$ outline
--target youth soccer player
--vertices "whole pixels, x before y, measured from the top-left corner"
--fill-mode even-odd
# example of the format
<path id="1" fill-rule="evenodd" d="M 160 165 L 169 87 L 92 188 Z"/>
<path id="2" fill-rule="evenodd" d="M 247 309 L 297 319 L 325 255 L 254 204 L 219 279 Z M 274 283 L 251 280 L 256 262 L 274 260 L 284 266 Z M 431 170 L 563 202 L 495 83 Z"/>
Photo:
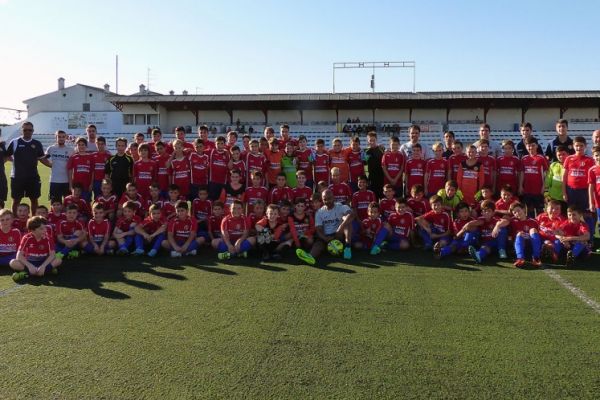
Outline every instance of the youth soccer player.
<path id="1" fill-rule="evenodd" d="M 284 241 L 283 234 L 287 227 L 287 219 L 284 224 L 279 217 L 279 207 L 274 204 L 268 204 L 266 211 L 266 216 L 257 222 L 255 226 L 256 232 L 256 242 L 261 254 L 262 261 L 266 261 L 272 258 L 278 260 L 282 258 L 282 253 L 284 246 L 289 247 L 289 244 Z"/>
<path id="2" fill-rule="evenodd" d="M 70 204 L 74 204 L 78 207 L 79 213 L 78 218 L 82 223 L 87 224 L 87 222 L 91 217 L 91 211 L 89 203 L 82 197 L 83 189 L 81 183 L 77 182 L 72 185 L 71 194 L 64 199 L 64 206 L 66 210 Z"/>
<path id="3" fill-rule="evenodd" d="M 297 162 L 298 172 L 303 171 L 306 177 L 306 186 L 312 189 L 314 185 L 313 170 L 313 165 L 315 158 L 312 150 L 307 147 L 307 139 L 305 135 L 300 135 L 298 139 L 298 148 L 295 153 L 296 158 Z"/>
<path id="4" fill-rule="evenodd" d="M 113 250 L 109 245 L 109 241 L 111 232 L 111 224 L 105 217 L 105 211 L 103 205 L 97 202 L 93 207 L 93 218 L 88 222 L 87 229 L 87 233 L 89 240 L 83 244 L 83 249 L 85 253 L 98 255 L 111 254 Z"/>
<path id="5" fill-rule="evenodd" d="M 414 217 L 420 216 L 431 210 L 429 202 L 424 195 L 424 187 L 418 183 L 411 188 L 411 197 L 406 200 L 408 206 Z"/>
<path id="6" fill-rule="evenodd" d="M 529 153 L 521 159 L 521 169 L 519 177 L 519 195 L 527 208 L 529 216 L 531 216 L 542 211 L 543 205 L 543 198 L 545 174 L 548 168 L 548 162 L 544 156 L 537 154 L 537 145 L 532 136 L 526 140 L 526 147 Z"/>
<path id="7" fill-rule="evenodd" d="M 281 159 L 281 173 L 285 174 L 288 187 L 292 188 L 296 188 L 296 176 L 297 168 L 296 164 L 297 162 L 294 155 L 295 148 L 292 142 L 288 141 L 285 145 L 284 154 Z"/>
<path id="8" fill-rule="evenodd" d="M 132 204 L 136 207 L 135 211 L 137 215 L 141 218 L 145 217 L 146 210 L 146 203 L 143 198 L 138 192 L 137 185 L 133 183 L 127 183 L 126 190 L 121 197 L 118 204 L 119 208 L 117 212 L 118 216 L 119 215 L 124 204 L 128 202 Z"/>
<path id="9" fill-rule="evenodd" d="M 106 178 L 102 181 L 101 188 L 101 195 L 96 198 L 96 203 L 102 204 L 105 212 L 105 217 L 110 221 L 114 222 L 116 214 L 117 206 L 117 200 L 116 196 L 112 192 L 112 184 L 110 179 Z"/>
<path id="10" fill-rule="evenodd" d="M 526 265 L 525 257 L 529 248 L 532 255 L 531 264 L 536 267 L 542 267 L 541 256 L 542 240 L 539 234 L 539 225 L 537 221 L 528 217 L 524 205 L 520 203 L 515 203 L 511 205 L 510 210 L 513 216 L 512 220 L 504 219 L 499 226 L 502 227 L 510 225 L 511 230 L 514 241 L 514 247 L 517 259 L 514 264 L 515 267 L 520 268 Z"/>
<path id="11" fill-rule="evenodd" d="M 490 156 L 490 141 L 486 139 L 480 139 L 478 142 L 478 155 L 477 160 L 481 163 L 484 173 L 484 184 L 488 185 L 492 188 L 496 188 L 496 166 L 495 151 Z"/>
<path id="12" fill-rule="evenodd" d="M 27 234 L 28 231 L 27 226 L 27 222 L 30 216 L 30 209 L 29 205 L 25 203 L 22 203 L 17 206 L 16 218 L 13 219 L 12 224 L 13 227 L 18 229 L 21 233 L 23 235 Z"/>
<path id="13" fill-rule="evenodd" d="M 116 149 L 117 153 L 108 159 L 105 165 L 105 173 L 108 178 L 110 178 L 113 186 L 113 190 L 118 199 L 119 199 L 125 190 L 127 183 L 131 182 L 131 178 L 133 174 L 133 167 L 134 161 L 132 157 L 126 153 L 127 143 L 127 139 L 123 138 L 118 138 L 116 141 Z"/>
<path id="14" fill-rule="evenodd" d="M 322 139 L 317 139 L 315 144 L 316 146 L 314 165 L 314 179 L 313 177 L 315 183 L 322 181 L 329 183 L 329 179 L 330 157 L 325 147 L 325 141 Z"/>
<path id="15" fill-rule="evenodd" d="M 166 146 L 164 142 L 160 141 L 155 143 L 156 153 L 153 158 L 157 163 L 157 182 L 159 186 L 160 190 L 160 194 L 162 198 L 166 198 L 168 195 L 168 188 L 170 184 L 170 177 L 168 167 L 168 163 L 170 159 L 170 154 L 166 150 Z"/>
<path id="16" fill-rule="evenodd" d="M 146 143 L 139 145 L 138 150 L 140 157 L 134 164 L 133 171 L 133 179 L 138 189 L 138 193 L 145 199 L 149 199 L 150 185 L 156 181 L 157 173 L 157 162 L 149 158 L 149 147 Z"/>
<path id="17" fill-rule="evenodd" d="M 0 209 L 0 267 L 9 266 L 11 261 L 16 258 L 18 247 L 21 240 L 21 232 L 12 226 L 13 219 L 13 215 L 11 211 L 7 209 Z"/>
<path id="18" fill-rule="evenodd" d="M 208 188 L 209 164 L 209 156 L 205 153 L 203 139 L 197 138 L 194 142 L 194 147 L 195 151 L 190 153 L 188 157 L 191 170 L 191 174 L 190 199 L 197 199 L 199 188 Z"/>
<path id="19" fill-rule="evenodd" d="M 122 216 L 117 221 L 112 236 L 116 241 L 118 246 L 117 255 L 128 255 L 131 248 L 134 242 L 135 235 L 135 231 L 134 229 L 137 224 L 141 222 L 140 217 L 136 215 L 137 206 L 132 202 L 125 202 L 122 209 Z"/>
<path id="20" fill-rule="evenodd" d="M 12 276 L 13 280 L 17 283 L 31 276 L 43 276 L 48 273 L 57 274 L 58 272 L 57 268 L 62 262 L 60 258 L 55 257 L 54 243 L 52 239 L 48 237 L 43 218 L 36 216 L 29 219 L 27 223 L 28 233 L 22 237 L 17 253 L 16 258 L 10 261 L 10 266 L 15 272 Z"/>
<path id="21" fill-rule="evenodd" d="M 507 259 L 506 251 L 507 229 L 499 226 L 501 219 L 495 216 L 495 206 L 492 201 L 487 200 L 481 203 L 481 216 L 465 225 L 464 230 L 471 232 L 479 232 L 479 249 L 476 248 L 476 245 L 471 245 L 467 248 L 469 253 L 476 263 L 481 264 L 492 252 L 497 251 L 500 259 Z"/>
<path id="22" fill-rule="evenodd" d="M 240 182 L 245 185 L 247 178 L 247 174 L 246 163 L 242 157 L 240 148 L 236 144 L 230 148 L 230 156 L 231 158 L 229 166 L 231 171 L 236 170 L 240 171 L 240 175 L 241 179 Z"/>
<path id="23" fill-rule="evenodd" d="M 409 196 L 412 187 L 418 184 L 424 186 L 424 178 L 426 166 L 426 161 L 422 157 L 422 148 L 420 143 L 412 144 L 411 155 L 406 162 L 406 166 L 404 174 L 405 192 Z"/>
<path id="24" fill-rule="evenodd" d="M 598 145 L 593 148 L 592 154 L 595 161 L 595 166 L 589 169 L 588 176 L 588 182 L 589 200 L 590 208 L 596 209 L 597 218 L 600 222 L 600 145 Z M 590 232 L 595 232 L 595 226 L 594 229 Z M 600 132 L 596 131 L 597 132 L 600 137 Z"/>
<path id="25" fill-rule="evenodd" d="M 59 224 L 57 228 L 57 244 L 56 248 L 57 252 L 57 257 L 61 258 L 66 256 L 69 258 L 75 258 L 79 257 L 79 249 L 85 245 L 87 235 L 82 224 L 78 220 L 78 208 L 76 204 L 71 204 L 66 207 L 66 219 Z"/>
<path id="26" fill-rule="evenodd" d="M 106 139 L 102 136 L 98 136 L 96 140 L 97 151 L 91 154 L 92 163 L 93 167 L 93 185 L 94 201 L 101 195 L 101 188 L 102 182 L 105 177 L 105 167 L 106 163 L 110 157 L 110 153 L 106 149 Z"/>
<path id="27" fill-rule="evenodd" d="M 583 212 L 575 206 L 570 206 L 567 211 L 567 221 L 560 226 L 554 244 L 554 251 L 557 257 L 565 250 L 567 250 L 565 266 L 568 268 L 573 266 L 577 258 L 588 254 L 588 250 L 587 243 L 590 238 L 590 233 L 586 224 L 582 222 Z"/>
<path id="28" fill-rule="evenodd" d="M 213 202 L 212 207 L 211 214 L 208 219 L 208 234 L 211 245 L 215 239 L 221 239 L 221 224 L 224 217 L 224 207 L 223 203 L 217 200 L 218 201 Z"/>
<path id="29" fill-rule="evenodd" d="M 134 239 L 136 248 L 133 254 L 136 255 L 143 255 L 147 244 L 150 248 L 147 254 L 150 257 L 154 257 L 158 254 L 163 242 L 166 238 L 165 233 L 167 229 L 167 225 L 161 215 L 161 206 L 158 204 L 151 204 L 149 211 L 149 215 L 141 222 L 135 225 L 134 230 L 136 234 Z"/>
<path id="30" fill-rule="evenodd" d="M 435 195 L 429 198 L 431 210 L 421 216 L 417 217 L 415 220 L 419 227 L 419 232 L 424 243 L 424 249 L 426 250 L 433 249 L 435 240 L 436 252 L 450 242 L 451 226 L 452 221 L 449 214 L 445 212 L 442 206 L 442 200 L 439 196 Z"/>
<path id="31" fill-rule="evenodd" d="M 334 138 L 332 141 L 332 148 L 329 152 L 329 158 L 330 168 L 332 169 L 337 167 L 339 171 L 340 177 L 341 182 L 349 182 L 349 166 L 347 160 L 347 154 L 349 150 L 343 148 L 342 140 L 339 138 Z"/>
<path id="32" fill-rule="evenodd" d="M 565 160 L 569 154 L 566 147 L 561 145 L 556 148 L 557 153 L 556 156 L 558 160 L 551 163 L 548 169 L 545 180 L 545 191 L 544 196 L 554 200 L 563 201 L 563 188 L 564 166 Z"/>
<path id="33" fill-rule="evenodd" d="M 391 214 L 383 225 L 376 234 L 369 254 L 374 255 L 379 254 L 386 241 L 385 248 L 393 250 L 408 250 L 410 247 L 410 238 L 415 226 L 413 215 L 409 211 L 407 203 L 403 197 L 396 200 L 395 213 Z"/>
<path id="34" fill-rule="evenodd" d="M 269 148 L 266 153 L 268 169 L 267 167 L 267 181 L 270 188 L 276 185 L 277 176 L 282 172 L 281 160 L 284 154 L 280 149 L 278 140 L 275 138 L 271 138 L 269 141 Z"/>
<path id="35" fill-rule="evenodd" d="M 376 201 L 375 195 L 372 191 L 368 190 L 368 179 L 365 175 L 361 175 L 358 179 L 358 191 L 355 191 L 352 196 L 351 205 L 355 212 L 357 216 L 357 220 L 359 223 L 368 217 L 368 211 L 371 203 Z M 376 211 L 379 212 L 379 204 Z"/>
<path id="36" fill-rule="evenodd" d="M 428 197 L 438 193 L 439 190 L 444 188 L 444 185 L 446 181 L 447 173 L 447 161 L 443 157 L 443 145 L 438 142 L 433 144 L 432 148 L 434 156 L 432 159 L 427 160 L 424 179 L 424 186 Z"/>
<path id="37" fill-rule="evenodd" d="M 197 239 L 203 237 L 205 242 L 209 239 L 208 232 L 208 220 L 211 214 L 212 204 L 211 200 L 208 199 L 208 193 L 207 188 L 200 188 L 198 192 L 198 197 L 193 200 L 192 205 L 192 212 L 191 214 L 195 217 L 198 224 L 197 229 Z"/>
<path id="38" fill-rule="evenodd" d="M 199 244 L 196 240 L 197 223 L 195 219 L 189 215 L 189 208 L 187 202 L 183 201 L 179 201 L 176 206 L 176 217 L 169 222 L 167 229 L 167 238 L 162 243 L 162 247 L 170 251 L 171 257 L 180 257 L 184 255 L 195 255 Z"/>
<path id="39" fill-rule="evenodd" d="M 294 213 L 288 217 L 288 225 L 289 233 L 287 234 L 289 246 L 294 245 L 298 248 L 304 249 L 308 249 L 314 244 L 314 233 L 315 231 L 314 218 L 306 212 L 307 208 L 307 203 L 300 198 L 299 198 L 294 201 Z"/>
<path id="40" fill-rule="evenodd" d="M 230 214 L 223 219 L 221 223 L 221 238 L 212 240 L 212 245 L 218 252 L 218 259 L 223 260 L 228 259 L 235 255 L 245 258 L 247 257 L 247 252 L 251 249 L 255 242 L 255 238 L 249 237 L 249 232 L 250 228 L 248 219 L 243 215 L 243 202 L 236 200 L 231 204 Z"/>
<path id="41" fill-rule="evenodd" d="M 453 153 L 448 159 L 448 180 L 456 180 L 458 172 L 459 166 L 468 158 L 463 152 L 463 145 L 461 141 L 456 140 L 452 145 L 452 149 Z"/>
<path id="42" fill-rule="evenodd" d="M 583 216 L 590 232 L 594 232 L 595 217 L 586 212 L 593 206 L 589 202 L 589 189 L 588 178 L 589 170 L 596 164 L 592 158 L 585 155 L 586 149 L 586 142 L 585 138 L 581 136 L 577 136 L 573 141 L 573 145 L 576 153 L 567 157 L 564 163 L 563 186 L 563 200 L 571 206 L 575 206 L 580 210 L 582 210 Z"/>
<path id="43" fill-rule="evenodd" d="M 225 210 L 229 209 L 234 200 L 242 200 L 245 192 L 245 188 L 242 182 L 241 183 L 242 178 L 239 170 L 232 170 L 230 173 L 230 182 L 225 184 L 220 197 L 219 200 L 225 204 Z"/>
<path id="44" fill-rule="evenodd" d="M 250 141 L 250 151 L 246 154 L 245 158 L 245 162 L 247 169 L 247 178 L 245 183 L 248 188 L 254 186 L 252 181 L 255 173 L 258 172 L 260 173 L 261 180 L 257 186 L 263 186 L 267 183 L 264 178 L 264 174 L 266 170 L 267 163 L 267 159 L 263 153 L 259 151 L 259 141 L 255 139 Z"/>
<path id="45" fill-rule="evenodd" d="M 461 253 L 467 250 L 470 245 L 476 245 L 477 235 L 471 234 L 465 229 L 466 225 L 473 220 L 469 206 L 465 202 L 460 202 L 456 207 L 456 212 L 458 216 L 453 222 L 453 229 L 454 235 L 450 243 L 444 246 L 440 246 L 436 247 L 434 255 L 438 260 L 454 253 Z"/>
<path id="46" fill-rule="evenodd" d="M 506 140 L 502 142 L 503 153 L 496 161 L 497 172 L 496 187 L 496 193 L 499 193 L 506 184 L 513 188 L 518 188 L 518 179 L 520 168 L 520 159 L 514 155 L 514 143 L 510 140 Z"/>
<path id="47" fill-rule="evenodd" d="M 87 139 L 81 137 L 76 140 L 76 152 L 70 156 L 67 164 L 67 168 L 71 177 L 70 181 L 72 188 L 74 184 L 80 184 L 82 188 L 82 192 L 81 197 L 88 202 L 91 201 L 93 171 L 94 167 L 91 155 L 87 151 Z"/>
<path id="48" fill-rule="evenodd" d="M 402 178 L 404 169 L 405 159 L 404 155 L 400 150 L 400 142 L 397 136 L 390 137 L 390 151 L 384 153 L 381 161 L 384 177 L 384 183 L 392 185 L 394 188 L 396 197 L 400 195 L 402 191 Z"/>
<path id="49" fill-rule="evenodd" d="M 495 202 L 495 208 L 496 214 L 500 217 L 506 217 L 510 218 L 512 214 L 510 210 L 511 205 L 518 202 L 518 199 L 515 199 L 513 195 L 511 185 L 506 185 L 501 188 L 500 199 Z"/>
<path id="50" fill-rule="evenodd" d="M 361 149 L 360 144 L 360 140 L 358 136 L 356 136 L 351 139 L 350 144 L 350 148 L 347 152 L 347 159 L 349 171 L 350 181 L 349 183 L 353 191 L 357 191 L 359 178 L 365 174 L 365 169 L 364 167 L 366 162 L 364 153 Z"/>
<path id="51" fill-rule="evenodd" d="M 174 153 L 171 156 L 169 163 L 167 164 L 171 173 L 171 184 L 175 184 L 179 187 L 180 195 L 187 199 L 188 197 L 191 182 L 190 171 L 190 162 L 187 155 L 184 152 L 184 142 L 178 139 L 173 142 Z"/>
<path id="52" fill-rule="evenodd" d="M 457 183 L 462 192 L 464 201 L 471 206 L 475 206 L 476 202 L 475 196 L 479 190 L 483 187 L 485 180 L 484 172 L 482 164 L 477 158 L 477 150 L 475 146 L 471 145 L 467 149 L 467 160 L 463 161 L 459 166 L 459 169 L 457 175 Z"/>
<path id="53" fill-rule="evenodd" d="M 331 167 L 331 183 L 328 189 L 332 191 L 335 201 L 342 204 L 349 204 L 352 196 L 352 191 L 346 181 L 342 180 L 340 171 L 338 167 Z"/>
<path id="54" fill-rule="evenodd" d="M 222 136 L 218 136 L 215 143 L 216 148 L 211 151 L 209 157 L 209 178 L 208 187 L 209 199 L 212 201 L 218 200 L 225 185 L 226 184 L 229 170 L 230 154 L 225 148 L 225 138 Z"/>
<path id="55" fill-rule="evenodd" d="M 382 221 L 380 217 L 380 208 L 377 202 L 374 201 L 369 203 L 367 207 L 366 217 L 361 219 L 358 240 L 354 241 L 353 247 L 357 249 L 371 249 L 373 245 L 376 236 L 379 230 L 382 226 Z"/>

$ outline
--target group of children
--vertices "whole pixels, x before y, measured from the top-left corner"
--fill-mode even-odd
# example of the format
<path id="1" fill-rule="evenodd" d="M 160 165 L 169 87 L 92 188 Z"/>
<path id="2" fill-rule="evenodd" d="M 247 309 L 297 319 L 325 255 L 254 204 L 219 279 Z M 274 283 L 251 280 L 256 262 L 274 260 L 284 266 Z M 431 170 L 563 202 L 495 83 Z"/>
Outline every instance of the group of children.
<path id="1" fill-rule="evenodd" d="M 593 159 L 585 156 L 585 138 L 574 138 L 574 155 L 567 155 L 571 150 L 558 146 L 556 155 L 564 170 L 559 179 L 549 174 L 554 170 L 532 140 L 525 142 L 529 154 L 519 159 L 514 154 L 515 146 L 510 140 L 502 143 L 503 154 L 496 159 L 489 154 L 489 143 L 485 138 L 467 147 L 465 155 L 460 142 L 454 140 L 445 156 L 442 143 L 433 144 L 433 158 L 423 161 L 420 143 L 412 144 L 410 157 L 401 152 L 398 138 L 392 137 L 381 161 L 385 183 L 382 194 L 371 191 L 365 169 L 367 157 L 360 147 L 360 138 L 352 138 L 349 149 L 343 149 L 341 139 L 335 139 L 329 152 L 320 138 L 313 149 L 308 149 L 305 136 L 297 140 L 269 138 L 267 149 L 257 140 L 246 140 L 241 148 L 232 141 L 219 136 L 214 143 L 198 138 L 192 144 L 178 138 L 170 144 L 161 141 L 139 144 L 131 178 L 122 194 L 117 192 L 108 176 L 93 173 L 99 169 L 85 150 L 85 139 L 77 140 L 78 150 L 67 163 L 72 177 L 70 196 L 51 200 L 50 210 L 43 206 L 31 211 L 26 204 L 19 205 L 16 217 L 8 210 L 0 211 L 0 265 L 8 265 L 15 270 L 13 277 L 17 282 L 29 276 L 54 273 L 64 258 L 76 258 L 82 254 L 105 255 L 145 255 L 154 257 L 163 249 L 173 257 L 195 255 L 205 247 L 213 248 L 221 260 L 246 256 L 255 248 L 262 260 L 282 258 L 290 248 L 310 249 L 321 227 L 315 225 L 315 215 L 323 205 L 321 194 L 330 189 L 336 201 L 351 206 L 353 211 L 351 247 L 377 255 L 383 250 L 405 250 L 418 244 L 439 258 L 467 252 L 478 264 L 496 251 L 500 259 L 507 259 L 508 241 L 514 241 L 515 267 L 523 267 L 529 257 L 531 265 L 539 267 L 543 256 L 554 262 L 564 255 L 569 266 L 578 257 L 589 254 L 589 244 L 595 231 L 595 219 L 590 219 L 589 210 L 600 210 L 600 146 L 593 147 Z M 554 198 L 556 185 L 560 185 L 561 199 Z M 117 151 L 126 151 L 122 142 Z M 279 151 L 280 141 L 285 151 Z"/>

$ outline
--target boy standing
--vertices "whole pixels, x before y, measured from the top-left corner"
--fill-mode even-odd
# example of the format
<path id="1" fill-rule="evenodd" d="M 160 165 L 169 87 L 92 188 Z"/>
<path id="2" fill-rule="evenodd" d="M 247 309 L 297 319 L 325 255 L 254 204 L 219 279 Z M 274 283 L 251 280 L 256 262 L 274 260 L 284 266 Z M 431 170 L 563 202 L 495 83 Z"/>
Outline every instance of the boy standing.
<path id="1" fill-rule="evenodd" d="M 68 173 L 67 164 L 73 152 L 73 147 L 65 145 L 67 136 L 65 132 L 61 130 L 55 132 L 56 139 L 56 143 L 48 147 L 45 154 L 50 163 L 51 169 L 50 178 L 49 199 L 62 199 L 70 194 L 70 174 Z"/>

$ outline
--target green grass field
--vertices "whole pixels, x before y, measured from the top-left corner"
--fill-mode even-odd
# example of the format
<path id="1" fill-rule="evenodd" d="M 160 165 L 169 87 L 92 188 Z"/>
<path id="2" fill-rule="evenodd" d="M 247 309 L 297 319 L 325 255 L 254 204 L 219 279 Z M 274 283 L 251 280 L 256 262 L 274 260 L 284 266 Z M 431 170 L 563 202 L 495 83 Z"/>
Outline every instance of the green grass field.
<path id="1" fill-rule="evenodd" d="M 406 253 L 385 253 L 374 258 L 358 252 L 349 264 L 340 259 L 326 259 L 319 268 L 305 267 L 292 258 L 283 263 L 261 264 L 251 259 L 219 263 L 213 253 L 176 260 L 168 258 L 88 258 L 66 262 L 58 276 L 15 285 L 6 269 L 0 275 L 0 303 L 4 312 L 0 324 L 0 364 L 4 378 L 0 387 L 0 398 L 62 399 L 219 398 L 288 399 L 311 398 L 478 398 L 597 398 L 600 391 L 600 315 L 540 270 L 514 270 L 506 263 L 477 266 L 464 257 L 436 262 L 429 253 L 416 250 Z M 595 255 L 577 269 L 555 271 L 600 302 L 600 257 Z"/>

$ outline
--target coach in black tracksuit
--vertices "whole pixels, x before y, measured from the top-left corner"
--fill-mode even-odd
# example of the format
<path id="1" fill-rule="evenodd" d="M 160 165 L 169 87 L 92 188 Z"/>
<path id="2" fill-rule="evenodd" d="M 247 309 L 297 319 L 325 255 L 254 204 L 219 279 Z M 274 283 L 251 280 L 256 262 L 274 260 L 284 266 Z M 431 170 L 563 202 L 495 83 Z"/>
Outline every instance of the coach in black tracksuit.
<path id="1" fill-rule="evenodd" d="M 105 175 L 110 178 L 112 182 L 113 191 L 117 197 L 117 202 L 125 191 L 126 184 L 132 181 L 133 173 L 133 166 L 134 162 L 132 157 L 125 153 L 127 146 L 127 139 L 123 138 L 118 138 L 116 141 L 116 147 L 117 153 L 106 161 L 105 168 Z"/>

